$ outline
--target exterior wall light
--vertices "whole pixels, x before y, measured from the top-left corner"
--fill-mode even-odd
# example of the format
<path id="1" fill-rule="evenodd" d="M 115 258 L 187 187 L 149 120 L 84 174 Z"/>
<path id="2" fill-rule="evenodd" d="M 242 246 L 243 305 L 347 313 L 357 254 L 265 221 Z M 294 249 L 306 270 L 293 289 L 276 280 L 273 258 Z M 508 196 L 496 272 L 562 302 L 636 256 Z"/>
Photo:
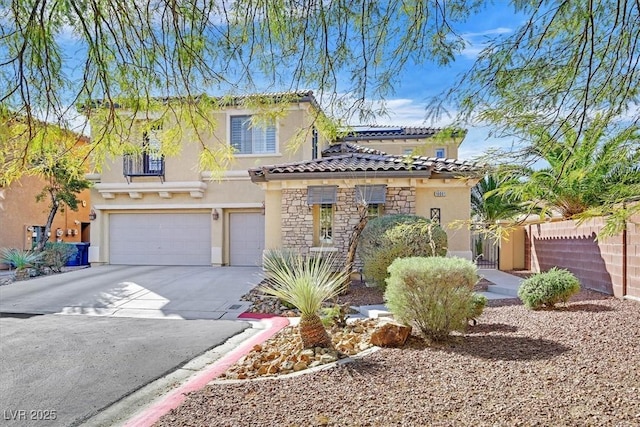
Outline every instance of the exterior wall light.
<path id="1" fill-rule="evenodd" d="M 91 210 L 88 217 L 90 218 L 88 219 L 92 221 L 95 220 L 97 217 L 97 215 L 95 211 L 93 210 L 95 209 L 91 209 Z"/>
<path id="2" fill-rule="evenodd" d="M 219 211 L 218 213 L 217 209 L 214 209 L 212 213 L 212 219 L 216 221 L 219 220 Z"/>

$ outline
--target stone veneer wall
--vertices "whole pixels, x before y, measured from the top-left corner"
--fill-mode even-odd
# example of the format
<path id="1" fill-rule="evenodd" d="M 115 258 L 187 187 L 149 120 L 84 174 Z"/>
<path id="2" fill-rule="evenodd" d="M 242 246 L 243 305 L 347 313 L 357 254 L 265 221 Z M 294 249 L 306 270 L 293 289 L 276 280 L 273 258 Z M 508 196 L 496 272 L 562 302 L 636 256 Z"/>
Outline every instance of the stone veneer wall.
<path id="1" fill-rule="evenodd" d="M 282 222 L 281 226 L 282 232 L 282 243 L 284 248 L 299 250 L 304 253 L 308 252 L 309 248 L 313 246 L 313 213 L 307 204 L 307 189 L 282 189 Z"/>
<path id="2" fill-rule="evenodd" d="M 294 249 L 307 254 L 314 245 L 313 239 L 314 232 L 313 211 L 307 204 L 307 189 L 282 189 L 282 242 L 284 248 Z M 337 201 L 334 213 L 333 247 L 337 249 L 338 260 L 343 260 L 346 255 L 352 230 L 358 224 L 358 213 L 355 201 L 355 188 L 338 188 L 337 193 Z M 386 202 L 384 208 L 384 214 L 393 214 L 404 213 L 415 214 L 416 208 L 416 198 L 415 189 L 410 187 L 400 187 L 396 188 L 387 188 Z"/>

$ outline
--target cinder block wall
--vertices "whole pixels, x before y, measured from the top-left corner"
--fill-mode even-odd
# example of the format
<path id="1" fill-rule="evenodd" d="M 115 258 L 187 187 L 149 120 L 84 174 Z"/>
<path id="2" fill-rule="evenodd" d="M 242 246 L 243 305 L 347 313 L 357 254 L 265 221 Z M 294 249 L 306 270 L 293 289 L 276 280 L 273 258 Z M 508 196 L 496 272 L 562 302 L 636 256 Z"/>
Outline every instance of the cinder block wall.
<path id="1" fill-rule="evenodd" d="M 575 221 L 566 221 L 527 225 L 526 229 L 527 239 L 530 243 L 529 257 L 532 271 L 546 271 L 555 266 L 568 269 L 580 279 L 583 287 L 622 297 L 623 293 L 623 234 L 608 238 L 595 239 L 604 225 L 604 218 L 595 218 L 578 226 Z M 627 232 L 627 269 L 626 273 L 627 285 L 626 295 L 640 297 L 640 226 L 630 223 Z M 634 222 L 640 219 L 635 217 Z"/>

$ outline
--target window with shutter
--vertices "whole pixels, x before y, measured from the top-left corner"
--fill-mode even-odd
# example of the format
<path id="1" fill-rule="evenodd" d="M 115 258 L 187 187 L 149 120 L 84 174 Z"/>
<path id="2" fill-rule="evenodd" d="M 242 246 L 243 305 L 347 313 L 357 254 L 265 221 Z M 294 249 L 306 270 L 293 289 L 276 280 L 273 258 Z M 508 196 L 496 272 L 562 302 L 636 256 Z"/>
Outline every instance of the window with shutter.
<path id="1" fill-rule="evenodd" d="M 356 202 L 359 203 L 365 202 L 367 205 L 376 204 L 384 204 L 386 201 L 386 185 L 355 185 Z"/>
<path id="2" fill-rule="evenodd" d="M 337 186 L 309 186 L 307 190 L 308 190 L 308 205 L 327 204 L 335 204 L 337 197 Z"/>
<path id="3" fill-rule="evenodd" d="M 276 153 L 276 129 L 274 124 L 263 125 L 261 124 L 253 124 L 251 115 L 244 115 L 240 116 L 230 116 L 230 144 L 235 149 L 237 154 L 261 154 Z"/>

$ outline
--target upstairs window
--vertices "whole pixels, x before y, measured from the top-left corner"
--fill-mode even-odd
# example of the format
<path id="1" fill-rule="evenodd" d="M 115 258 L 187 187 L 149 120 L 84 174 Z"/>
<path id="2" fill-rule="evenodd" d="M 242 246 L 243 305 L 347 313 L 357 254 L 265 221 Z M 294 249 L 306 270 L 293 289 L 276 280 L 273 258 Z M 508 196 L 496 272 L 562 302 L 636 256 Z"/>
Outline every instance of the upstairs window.
<path id="1" fill-rule="evenodd" d="M 437 148 L 435 151 L 435 157 L 438 158 L 445 158 L 446 156 L 446 152 L 445 148 Z"/>
<path id="2" fill-rule="evenodd" d="M 129 183 L 133 177 L 156 176 L 164 179 L 165 168 L 164 159 L 161 153 L 161 142 L 159 136 L 162 126 L 160 123 L 155 123 L 142 133 L 142 152 L 130 153 L 123 154 L 123 174 Z"/>
<path id="3" fill-rule="evenodd" d="M 316 128 L 314 127 L 312 131 L 312 159 L 317 159 L 318 157 L 318 132 Z"/>
<path id="4" fill-rule="evenodd" d="M 253 123 L 251 115 L 243 115 L 241 116 L 231 116 L 230 121 L 230 144 L 235 149 L 237 154 L 271 154 L 276 153 L 276 128 L 274 124 L 261 124 Z"/>
<path id="5" fill-rule="evenodd" d="M 161 149 L 161 144 L 158 133 L 163 129 L 161 124 L 154 124 L 149 130 L 144 133 L 143 140 L 144 153 L 143 156 L 143 165 L 144 173 L 153 175 L 156 174 L 160 174 L 163 170 L 163 158 L 160 153 Z"/>

